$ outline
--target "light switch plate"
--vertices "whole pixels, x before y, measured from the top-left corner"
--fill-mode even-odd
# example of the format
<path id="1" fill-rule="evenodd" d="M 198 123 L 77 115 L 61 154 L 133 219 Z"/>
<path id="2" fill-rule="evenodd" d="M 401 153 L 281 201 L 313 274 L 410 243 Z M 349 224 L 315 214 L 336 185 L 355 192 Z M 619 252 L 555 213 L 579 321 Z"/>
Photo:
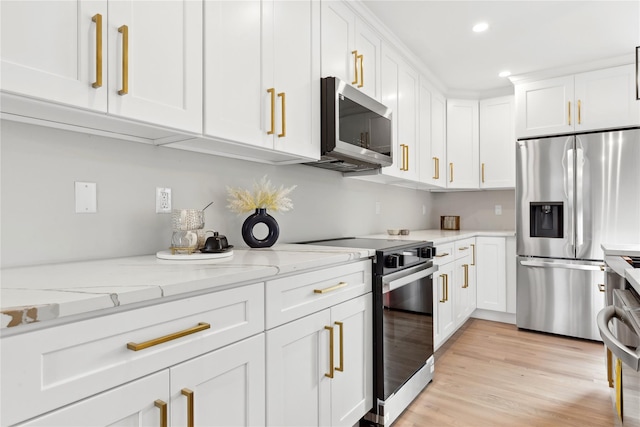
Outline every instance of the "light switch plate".
<path id="1" fill-rule="evenodd" d="M 97 184 L 89 182 L 75 182 L 75 213 L 97 213 Z"/>
<path id="2" fill-rule="evenodd" d="M 495 205 L 495 215 L 502 215 L 502 206 L 500 205 Z"/>

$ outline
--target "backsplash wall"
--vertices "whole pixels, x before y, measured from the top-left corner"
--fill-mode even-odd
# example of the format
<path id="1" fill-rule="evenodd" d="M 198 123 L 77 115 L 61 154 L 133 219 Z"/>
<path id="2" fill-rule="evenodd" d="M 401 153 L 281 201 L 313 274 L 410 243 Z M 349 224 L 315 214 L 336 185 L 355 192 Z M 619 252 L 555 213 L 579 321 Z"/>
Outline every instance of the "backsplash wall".
<path id="1" fill-rule="evenodd" d="M 440 216 L 451 215 L 460 215 L 460 229 L 467 230 L 515 230 L 515 190 L 492 190 L 488 191 L 457 192 L 439 193 L 432 193 L 433 206 L 430 219 L 430 228 L 440 228 Z M 502 215 L 495 215 L 495 205 L 501 205 Z"/>
<path id="2" fill-rule="evenodd" d="M 228 210 L 226 186 L 248 188 L 265 174 L 276 187 L 298 185 L 291 195 L 295 207 L 291 212 L 273 214 L 280 225 L 279 243 L 384 232 L 388 228 L 422 229 L 433 227 L 432 201 L 442 196 L 426 192 L 344 178 L 339 173 L 301 165 L 274 166 L 166 148 L 3 120 L 1 124 L 1 140 L 0 265 L 4 267 L 150 254 L 169 247 L 171 234 L 170 214 L 155 214 L 155 187 L 172 188 L 172 208 L 202 208 L 212 201 L 213 205 L 206 210 L 206 228 L 217 230 L 228 237 L 230 244 L 239 247 L 245 246 L 240 233 L 242 223 L 248 214 L 239 216 Z M 75 214 L 74 181 L 97 182 L 98 213 L 94 214 Z M 375 215 L 375 202 L 380 202 L 381 212 Z"/>

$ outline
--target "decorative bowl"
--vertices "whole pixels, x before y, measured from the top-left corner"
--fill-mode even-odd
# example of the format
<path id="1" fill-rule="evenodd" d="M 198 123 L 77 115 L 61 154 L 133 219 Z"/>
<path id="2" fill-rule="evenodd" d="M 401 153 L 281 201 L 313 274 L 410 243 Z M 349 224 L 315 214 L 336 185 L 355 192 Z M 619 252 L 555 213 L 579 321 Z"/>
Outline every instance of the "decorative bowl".
<path id="1" fill-rule="evenodd" d="M 400 233 L 400 229 L 388 229 L 387 232 L 390 235 L 399 235 Z"/>

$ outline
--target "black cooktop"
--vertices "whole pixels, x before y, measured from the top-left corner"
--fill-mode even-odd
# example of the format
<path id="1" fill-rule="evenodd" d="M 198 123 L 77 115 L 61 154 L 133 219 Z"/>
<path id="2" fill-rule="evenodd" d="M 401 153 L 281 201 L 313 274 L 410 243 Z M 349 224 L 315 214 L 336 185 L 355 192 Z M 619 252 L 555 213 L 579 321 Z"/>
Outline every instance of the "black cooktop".
<path id="1" fill-rule="evenodd" d="M 352 237 L 345 238 L 341 238 L 302 242 L 302 243 L 316 245 L 355 248 L 372 249 L 378 251 L 383 251 L 390 250 L 418 245 L 427 245 L 427 242 L 422 241 L 410 240 L 386 239 L 358 238 Z"/>

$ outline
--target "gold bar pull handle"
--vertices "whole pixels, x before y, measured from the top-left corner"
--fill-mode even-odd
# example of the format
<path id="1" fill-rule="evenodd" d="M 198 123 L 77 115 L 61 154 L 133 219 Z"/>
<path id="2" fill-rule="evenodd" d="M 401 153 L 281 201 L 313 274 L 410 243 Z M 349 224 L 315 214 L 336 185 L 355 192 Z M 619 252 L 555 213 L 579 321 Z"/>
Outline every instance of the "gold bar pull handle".
<path id="1" fill-rule="evenodd" d="M 475 266 L 476 264 L 476 251 L 475 244 L 470 244 L 470 245 L 472 248 L 472 261 L 471 266 Z"/>
<path id="2" fill-rule="evenodd" d="M 208 329 L 211 327 L 209 323 L 201 322 L 197 326 L 181 331 L 140 343 L 131 342 L 127 344 L 127 349 L 134 351 L 138 351 L 173 340 Z"/>
<path id="3" fill-rule="evenodd" d="M 344 327 L 343 322 L 339 322 L 337 321 L 333 323 L 339 326 L 339 361 L 339 367 L 335 368 L 336 371 L 344 372 L 344 335 L 343 331 Z"/>
<path id="4" fill-rule="evenodd" d="M 194 392 L 188 388 L 184 388 L 180 391 L 182 395 L 186 396 L 187 400 L 187 427 L 194 427 Z"/>
<path id="5" fill-rule="evenodd" d="M 354 56 L 354 81 L 352 81 L 352 83 L 353 85 L 358 84 L 358 67 L 357 65 L 359 56 L 357 50 L 355 50 L 351 52 Z"/>
<path id="6" fill-rule="evenodd" d="M 433 179 L 439 179 L 439 159 L 436 157 L 431 158 L 434 160 L 434 174 Z"/>
<path id="7" fill-rule="evenodd" d="M 568 125 L 571 125 L 571 103 L 569 100 L 568 105 Z"/>
<path id="8" fill-rule="evenodd" d="M 160 409 L 160 427 L 167 427 L 167 403 L 159 399 L 154 401 L 154 406 Z"/>
<path id="9" fill-rule="evenodd" d="M 578 115 L 577 113 L 578 119 L 578 124 L 581 124 L 581 100 L 578 100 Z"/>
<path id="10" fill-rule="evenodd" d="M 103 39 L 102 14 L 97 14 L 92 17 L 92 21 L 96 23 L 96 81 L 92 85 L 93 88 L 98 88 L 102 86 L 103 74 L 103 48 L 102 50 Z"/>
<path id="11" fill-rule="evenodd" d="M 452 163 L 450 163 L 450 182 L 453 182 L 454 178 L 454 164 Z"/>
<path id="12" fill-rule="evenodd" d="M 441 254 L 435 255 L 436 258 L 439 258 L 444 257 L 450 255 L 449 253 L 443 253 Z"/>
<path id="13" fill-rule="evenodd" d="M 349 285 L 348 284 L 347 282 L 339 282 L 338 284 L 327 288 L 321 289 L 314 289 L 314 293 L 321 294 L 331 292 Z"/>
<path id="14" fill-rule="evenodd" d="M 330 326 L 325 326 L 324 329 L 329 331 L 329 367 L 330 365 L 329 373 L 325 373 L 325 376 L 329 378 L 334 378 L 334 355 L 333 357 L 334 349 L 334 343 L 333 345 L 334 337 L 334 328 Z"/>
<path id="15" fill-rule="evenodd" d="M 122 61 L 122 89 L 117 92 L 120 96 L 128 94 L 128 70 L 129 48 L 128 27 L 127 25 L 123 25 L 118 28 L 118 32 L 122 33 L 122 42 L 123 46 Z"/>
<path id="16" fill-rule="evenodd" d="M 281 111 L 282 115 L 281 120 L 282 128 L 282 132 L 278 134 L 278 138 L 287 136 L 286 135 L 286 111 L 285 98 L 285 94 L 283 91 L 282 93 L 278 93 L 278 97 L 282 98 L 281 99 Z"/>
<path id="17" fill-rule="evenodd" d="M 462 288 L 468 288 L 469 286 L 469 274 L 468 276 L 469 269 L 469 265 L 467 264 L 463 264 L 462 266 L 464 270 L 464 286 L 463 284 Z"/>
<path id="18" fill-rule="evenodd" d="M 481 180 L 483 184 L 485 181 L 485 163 L 482 163 L 481 166 Z"/>
<path id="19" fill-rule="evenodd" d="M 446 293 L 445 286 L 445 274 L 442 274 L 438 276 L 441 278 L 442 278 L 442 299 L 439 300 L 440 303 L 442 303 L 446 302 L 445 291 Z"/>
<path id="20" fill-rule="evenodd" d="M 363 54 L 357 56 L 360 62 L 360 82 L 357 87 L 361 89 L 364 85 L 364 79 L 363 58 Z"/>
<path id="21" fill-rule="evenodd" d="M 443 275 L 445 276 L 446 287 L 445 288 L 446 292 L 445 293 L 445 301 L 447 301 L 449 300 L 448 295 L 449 285 L 448 274 Z"/>
<path id="22" fill-rule="evenodd" d="M 269 89 L 267 89 L 267 91 L 270 95 L 270 108 L 271 112 L 270 119 L 270 130 L 266 134 L 271 135 L 275 133 L 275 91 L 274 87 Z"/>
<path id="23" fill-rule="evenodd" d="M 600 292 L 605 292 L 605 285 L 603 284 L 598 284 L 598 288 Z"/>

